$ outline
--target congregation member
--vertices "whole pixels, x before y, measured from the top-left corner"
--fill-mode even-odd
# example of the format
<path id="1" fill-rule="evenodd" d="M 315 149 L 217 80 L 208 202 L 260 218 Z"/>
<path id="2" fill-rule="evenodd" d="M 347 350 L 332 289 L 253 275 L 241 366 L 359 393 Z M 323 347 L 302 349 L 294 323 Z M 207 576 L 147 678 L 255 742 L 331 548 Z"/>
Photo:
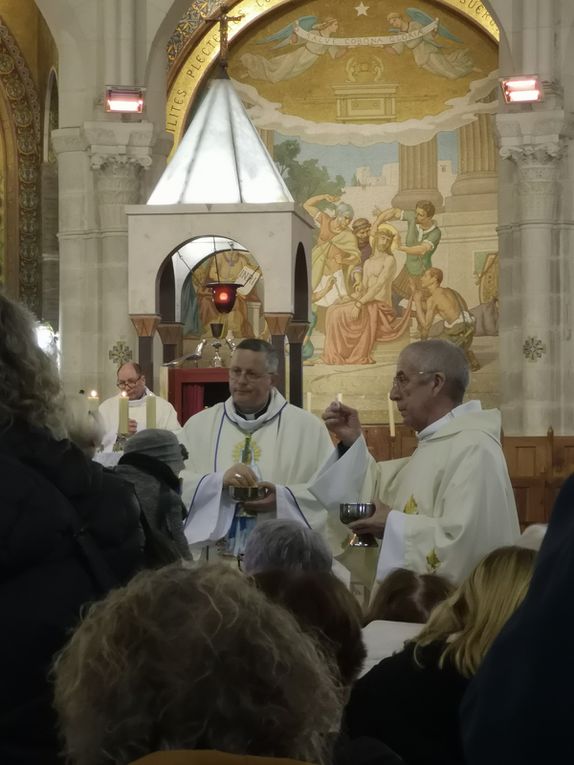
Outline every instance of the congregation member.
<path id="1" fill-rule="evenodd" d="M 64 424 L 68 438 L 90 459 L 93 459 L 96 453 L 101 446 L 105 433 L 105 427 L 102 419 L 98 411 L 92 411 L 85 395 L 81 394 L 66 395 L 64 401 Z"/>
<path id="2" fill-rule="evenodd" d="M 446 578 L 433 574 L 419 574 L 406 569 L 395 569 L 380 584 L 374 597 L 367 610 L 363 632 L 363 639 L 368 653 L 361 672 L 364 674 L 382 659 L 402 649 L 406 641 L 414 638 L 420 631 L 430 616 L 432 609 L 452 593 L 453 586 Z"/>
<path id="3" fill-rule="evenodd" d="M 572 649 L 574 578 L 574 476 L 570 476 L 562 487 L 551 514 L 548 529 L 539 551 L 531 586 L 522 605 L 497 638 L 466 693 L 461 713 L 464 748 L 467 765 L 505 765 L 510 762 L 531 765 L 574 762 L 574 743 L 572 737 L 572 695 L 574 684 L 574 653 Z"/>
<path id="4" fill-rule="evenodd" d="M 330 763 L 328 732 L 338 729 L 342 704 L 341 690 L 314 640 L 299 629 L 294 617 L 257 590 L 250 580 L 226 565 L 210 565 L 191 569 L 175 564 L 153 572 L 143 572 L 126 587 L 113 591 L 106 600 L 92 607 L 59 658 L 55 670 L 56 701 L 69 765 L 157 765 L 296 765 L 297 761 L 325 765 Z"/>
<path id="5" fill-rule="evenodd" d="M 257 524 L 247 540 L 241 569 L 249 576 L 262 572 L 276 570 L 330 572 L 333 565 L 333 558 L 331 550 L 324 537 L 309 527 L 291 519 L 269 519 Z"/>
<path id="6" fill-rule="evenodd" d="M 244 541 L 257 518 L 290 518 L 331 536 L 332 543 L 336 544 L 348 534 L 336 518 L 327 526 L 327 512 L 322 505 L 308 490 L 308 484 L 333 449 L 332 441 L 322 421 L 310 413 L 288 403 L 275 386 L 279 361 L 277 353 L 269 343 L 258 339 L 247 339 L 239 343 L 231 358 L 229 373 L 230 398 L 192 416 L 184 426 L 183 440 L 190 454 L 184 471 L 182 496 L 189 512 L 185 533 L 191 547 L 197 551 L 226 537 L 225 550 L 238 554 L 243 553 Z M 258 485 L 266 491 L 264 498 L 238 504 L 229 494 L 229 487 L 252 487 Z M 239 517 L 246 510 L 253 518 Z"/>
<path id="7" fill-rule="evenodd" d="M 415 639 L 407 643 L 402 651 L 382 660 L 354 685 L 345 715 L 350 737 L 363 736 L 378 738 L 399 754 L 408 765 L 464 765 L 459 719 L 460 704 L 468 684 L 502 627 L 520 605 L 529 587 L 536 553 L 531 550 L 510 546 L 495 550 L 485 557 L 455 591 L 433 610 L 427 623 Z M 496 681 L 503 686 L 506 681 L 503 667 Z M 484 765 L 493 761 L 487 757 L 474 760 Z M 510 757 L 505 762 L 516 762 L 520 760 Z M 492 739 L 492 749 L 496 749 L 496 740 Z"/>
<path id="8" fill-rule="evenodd" d="M 147 428 L 157 428 L 170 430 L 177 435 L 182 431 L 174 407 L 166 400 L 156 395 L 147 387 L 145 376 L 140 365 L 134 362 L 127 362 L 118 368 L 116 384 L 120 393 L 103 401 L 98 408 L 105 427 L 105 435 L 103 441 L 104 450 L 108 452 L 114 448 L 120 429 L 120 401 L 122 397 L 127 398 L 127 434 L 122 434 L 128 436 Z"/>
<path id="9" fill-rule="evenodd" d="M 426 340 L 410 344 L 400 353 L 390 395 L 397 405 L 405 424 L 417 432 L 418 447 L 411 457 L 376 463 L 367 449 L 357 411 L 339 402 L 333 402 L 322 415 L 327 427 L 340 441 L 340 446 L 319 473 L 309 490 L 325 505 L 337 512 L 340 501 L 380 501 L 373 517 L 348 524 L 355 532 L 372 533 L 382 538 L 376 577 L 380 582 L 391 570 L 400 567 L 423 573 L 437 573 L 459 583 L 483 555 L 499 546 L 515 543 L 519 530 L 515 501 L 501 444 L 501 416 L 499 410 L 483 410 L 479 401 L 462 402 L 469 382 L 469 366 L 461 349 L 446 340 Z"/>
<path id="10" fill-rule="evenodd" d="M 54 765 L 60 763 L 52 689 L 47 676 L 55 653 L 61 649 L 85 605 L 105 594 L 112 586 L 125 583 L 143 564 L 139 508 L 131 487 L 86 457 L 79 448 L 64 437 L 66 416 L 56 366 L 36 344 L 33 318 L 24 307 L 0 295 L 0 482 L 3 490 L 0 505 L 0 586 L 2 609 L 2 628 L 0 632 L 0 762 L 12 765 Z"/>
<path id="11" fill-rule="evenodd" d="M 142 521 L 147 532 L 146 537 L 151 545 L 157 542 L 165 551 L 167 559 L 190 558 L 189 548 L 184 534 L 183 523 L 186 516 L 186 510 L 181 498 L 179 476 L 184 466 L 183 447 L 171 431 L 160 429 L 145 429 L 129 438 L 124 448 L 124 452 L 114 472 L 133 485 L 142 511 Z"/>

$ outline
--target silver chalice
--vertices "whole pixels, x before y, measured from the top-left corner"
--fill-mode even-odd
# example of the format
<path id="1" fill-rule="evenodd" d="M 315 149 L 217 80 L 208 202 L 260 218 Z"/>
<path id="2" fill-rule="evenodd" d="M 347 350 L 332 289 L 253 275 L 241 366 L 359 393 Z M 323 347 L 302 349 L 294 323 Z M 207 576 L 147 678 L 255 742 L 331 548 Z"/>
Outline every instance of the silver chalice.
<path id="1" fill-rule="evenodd" d="M 346 525 L 355 521 L 370 517 L 374 514 L 376 507 L 374 503 L 349 502 L 340 504 L 340 519 L 342 523 Z M 370 548 L 378 546 L 376 539 L 372 534 L 368 533 L 358 534 L 360 533 L 354 533 L 348 545 L 354 547 Z"/>

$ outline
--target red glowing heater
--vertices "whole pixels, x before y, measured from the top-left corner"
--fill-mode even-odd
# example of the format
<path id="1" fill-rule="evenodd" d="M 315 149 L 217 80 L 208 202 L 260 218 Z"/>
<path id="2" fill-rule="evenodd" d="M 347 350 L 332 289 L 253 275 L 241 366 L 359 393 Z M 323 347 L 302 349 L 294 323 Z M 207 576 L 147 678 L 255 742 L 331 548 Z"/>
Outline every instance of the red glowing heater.
<path id="1" fill-rule="evenodd" d="M 543 88 L 540 79 L 535 75 L 524 75 L 508 78 L 502 78 L 500 82 L 505 102 L 509 104 L 516 103 L 528 103 L 539 102 L 543 100 Z"/>
<path id="2" fill-rule="evenodd" d="M 105 112 L 142 113 L 144 104 L 144 90 L 142 87 L 120 86 L 107 86 L 105 96 Z"/>
<path id="3" fill-rule="evenodd" d="M 234 306 L 235 305 L 237 290 L 241 285 L 233 283 L 210 282 L 204 285 L 212 289 L 212 300 L 218 312 L 223 313 L 230 313 Z"/>

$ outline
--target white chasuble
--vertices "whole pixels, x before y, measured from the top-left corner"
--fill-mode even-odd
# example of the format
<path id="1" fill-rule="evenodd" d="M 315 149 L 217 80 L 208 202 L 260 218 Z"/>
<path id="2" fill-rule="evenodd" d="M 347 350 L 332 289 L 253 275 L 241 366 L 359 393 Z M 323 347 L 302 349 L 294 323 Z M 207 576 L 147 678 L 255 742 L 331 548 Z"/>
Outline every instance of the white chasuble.
<path id="1" fill-rule="evenodd" d="M 484 555 L 498 547 L 515 543 L 520 534 L 514 496 L 500 442 L 501 419 L 499 410 L 481 410 L 477 402 L 470 402 L 454 410 L 439 423 L 420 434 L 418 446 L 412 457 L 378 463 L 373 460 L 362 436 L 339 460 L 329 459 L 310 489 L 333 512 L 337 511 L 342 490 L 360 501 L 380 500 L 392 508 L 387 520 L 377 567 L 377 580 L 382 580 L 393 568 L 404 567 L 420 573 L 438 573 L 458 584 Z"/>
<path id="2" fill-rule="evenodd" d="M 294 519 L 326 534 L 336 552 L 341 552 L 340 543 L 346 535 L 346 529 L 338 522 L 327 524 L 328 514 L 319 501 L 308 492 L 308 485 L 333 448 L 329 434 L 322 422 L 317 417 L 289 403 L 274 389 L 269 406 L 265 414 L 255 420 L 242 420 L 235 411 L 231 398 L 191 417 L 184 426 L 182 439 L 189 451 L 189 458 L 181 477 L 183 481 L 182 498 L 189 510 L 185 531 L 190 546 L 201 546 L 213 544 L 224 537 L 231 526 L 236 504 L 223 487 L 223 475 L 230 466 L 241 461 L 248 435 L 248 444 L 256 474 L 276 486 L 276 517 Z M 256 519 L 275 517 L 269 513 L 258 513 Z"/>
<path id="3" fill-rule="evenodd" d="M 153 394 L 148 388 L 140 399 L 128 401 L 128 418 L 136 421 L 138 432 L 147 428 L 147 399 L 152 395 L 156 400 L 156 428 L 170 430 L 180 439 L 181 427 L 178 421 L 176 410 L 169 402 Z M 119 406 L 120 394 L 104 400 L 98 410 L 102 418 L 105 426 L 105 433 L 103 442 L 104 452 L 112 451 L 118 433 L 119 421 Z"/>

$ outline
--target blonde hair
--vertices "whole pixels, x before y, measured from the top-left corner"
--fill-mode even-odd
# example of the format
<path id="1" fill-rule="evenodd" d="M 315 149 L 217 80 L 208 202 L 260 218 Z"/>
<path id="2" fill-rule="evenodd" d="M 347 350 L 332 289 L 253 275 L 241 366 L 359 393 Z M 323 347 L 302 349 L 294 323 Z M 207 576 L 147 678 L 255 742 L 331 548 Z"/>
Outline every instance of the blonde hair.
<path id="1" fill-rule="evenodd" d="M 69 439 L 79 447 L 88 458 L 92 458 L 102 441 L 105 431 L 105 425 L 99 412 L 90 410 L 88 402 L 84 395 L 77 394 L 75 395 L 67 395 L 64 400 L 64 423 Z"/>
<path id="2" fill-rule="evenodd" d="M 395 247 L 395 238 L 397 234 L 397 229 L 393 226 L 387 223 L 381 223 L 370 236 L 370 243 L 372 248 L 374 248 L 378 237 L 381 234 L 387 236 L 390 240 L 382 251 L 390 253 Z"/>
<path id="3" fill-rule="evenodd" d="M 66 753 L 74 765 L 124 765 L 157 750 L 207 749 L 254 756 L 290 758 L 317 763 L 328 763 L 328 733 L 339 727 L 343 693 L 313 639 L 301 632 L 293 616 L 259 592 L 247 577 L 225 565 L 208 565 L 194 570 L 175 564 L 158 570 L 141 572 L 126 587 L 112 591 L 104 601 L 92 607 L 55 664 L 55 702 L 66 744 Z"/>
<path id="4" fill-rule="evenodd" d="M 54 362 L 41 350 L 36 341 L 35 330 L 35 319 L 25 306 L 7 298 L 0 291 L 0 426 L 9 426 L 14 419 L 19 419 L 32 426 L 49 428 L 57 439 L 65 436 L 65 430 L 63 424 L 62 392 L 58 371 Z"/>
<path id="5" fill-rule="evenodd" d="M 447 645 L 440 658 L 439 665 L 442 669 L 447 658 L 463 676 L 470 677 L 475 674 L 485 654 L 504 625 L 524 599 L 531 579 L 535 557 L 534 551 L 514 546 L 508 546 L 494 550 L 481 561 L 462 584 L 442 603 L 435 607 L 426 625 L 415 640 L 415 659 L 419 663 L 416 650 L 437 641 L 448 641 Z"/>

